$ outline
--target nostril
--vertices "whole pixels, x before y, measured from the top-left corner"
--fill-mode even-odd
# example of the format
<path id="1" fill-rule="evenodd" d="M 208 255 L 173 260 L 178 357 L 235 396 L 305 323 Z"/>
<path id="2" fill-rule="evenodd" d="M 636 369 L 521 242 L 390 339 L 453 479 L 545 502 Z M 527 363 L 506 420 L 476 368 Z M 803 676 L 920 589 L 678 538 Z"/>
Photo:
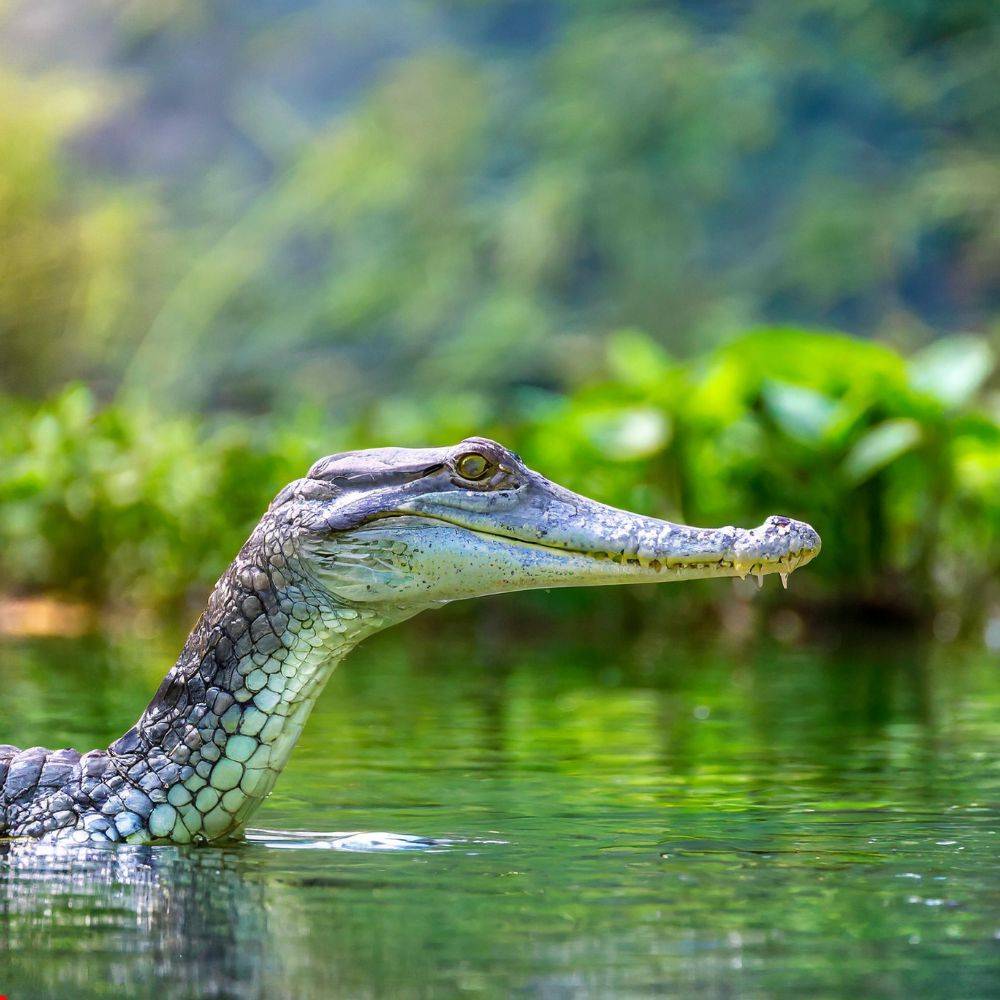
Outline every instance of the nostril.
<path id="1" fill-rule="evenodd" d="M 796 522 L 797 529 L 795 533 L 798 552 L 818 552 L 821 546 L 821 540 L 819 534 L 809 525 L 803 522 Z"/>

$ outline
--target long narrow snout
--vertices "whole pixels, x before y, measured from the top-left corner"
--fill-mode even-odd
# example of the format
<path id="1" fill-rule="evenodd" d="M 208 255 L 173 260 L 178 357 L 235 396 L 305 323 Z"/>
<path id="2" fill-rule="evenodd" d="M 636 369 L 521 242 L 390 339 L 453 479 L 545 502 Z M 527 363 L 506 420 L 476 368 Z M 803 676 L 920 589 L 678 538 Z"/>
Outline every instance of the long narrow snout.
<path id="1" fill-rule="evenodd" d="M 576 585 L 653 582 L 723 576 L 780 574 L 786 582 L 788 574 L 816 556 L 822 546 L 818 534 L 809 524 L 774 515 L 753 530 L 730 527 L 707 529 L 678 524 L 607 506 L 559 487 L 534 472 L 519 489 L 472 497 L 464 491 L 422 497 L 402 508 L 408 513 L 442 520 L 476 532 L 547 552 L 545 557 L 531 560 L 539 575 L 550 575 L 556 563 L 561 569 L 559 584 Z"/>

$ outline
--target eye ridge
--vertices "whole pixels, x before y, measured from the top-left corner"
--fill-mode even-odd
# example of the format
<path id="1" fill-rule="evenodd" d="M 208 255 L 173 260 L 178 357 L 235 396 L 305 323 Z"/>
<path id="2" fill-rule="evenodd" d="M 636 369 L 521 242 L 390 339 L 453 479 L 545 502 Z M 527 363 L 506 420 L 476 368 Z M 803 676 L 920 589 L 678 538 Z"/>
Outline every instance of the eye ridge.
<path id="1" fill-rule="evenodd" d="M 458 458 L 455 463 L 458 473 L 464 478 L 471 481 L 478 481 L 484 478 L 494 467 L 493 463 L 485 456 L 477 452 L 468 452 Z"/>

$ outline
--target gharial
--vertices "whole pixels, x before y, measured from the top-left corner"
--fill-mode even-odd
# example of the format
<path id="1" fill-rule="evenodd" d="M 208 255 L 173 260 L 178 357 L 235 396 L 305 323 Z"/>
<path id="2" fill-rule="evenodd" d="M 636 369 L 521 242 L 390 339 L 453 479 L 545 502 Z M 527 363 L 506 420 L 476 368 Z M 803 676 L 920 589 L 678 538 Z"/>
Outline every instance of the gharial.
<path id="1" fill-rule="evenodd" d="M 274 784 L 335 664 L 363 638 L 425 610 L 458 599 L 532 588 L 653 582 L 791 571 L 819 553 L 820 538 L 808 524 L 772 515 L 758 529 L 699 529 L 618 510 L 570 492 L 526 467 L 518 456 L 491 440 L 475 437 L 448 448 L 359 450 L 323 458 L 303 477 L 281 490 L 217 585 L 178 658 L 135 726 L 105 749 L 86 752 L 0 746 L 0 837 L 32 837 L 80 843 L 210 842 L 238 837 Z"/>

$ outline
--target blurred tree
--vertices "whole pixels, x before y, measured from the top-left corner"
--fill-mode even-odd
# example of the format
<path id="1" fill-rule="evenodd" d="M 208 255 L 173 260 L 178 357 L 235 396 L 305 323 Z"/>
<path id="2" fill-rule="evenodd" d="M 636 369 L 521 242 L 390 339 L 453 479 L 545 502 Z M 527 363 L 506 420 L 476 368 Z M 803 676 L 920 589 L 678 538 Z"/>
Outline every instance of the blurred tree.
<path id="1" fill-rule="evenodd" d="M 119 8 L 54 0 L 63 16 L 35 19 L 27 2 L 9 3 L 2 21 L 6 100 L 0 141 L 4 286 L 0 315 L 5 386 L 42 394 L 67 374 L 84 375 L 163 408 L 193 406 L 262 411 L 308 398 L 344 417 L 391 393 L 402 407 L 440 409 L 458 392 L 482 412 L 501 412 L 513 386 L 567 387 L 600 370 L 608 330 L 634 325 L 680 353 L 698 352 L 759 321 L 840 326 L 914 347 L 939 334 L 995 324 L 1000 251 L 997 61 L 1000 13 L 986 0 L 934 5 L 926 0 L 714 3 L 398 0 L 372 8 L 341 0 L 314 0 L 278 7 L 255 0 L 231 10 L 189 0 L 168 5 L 141 0 Z"/>

